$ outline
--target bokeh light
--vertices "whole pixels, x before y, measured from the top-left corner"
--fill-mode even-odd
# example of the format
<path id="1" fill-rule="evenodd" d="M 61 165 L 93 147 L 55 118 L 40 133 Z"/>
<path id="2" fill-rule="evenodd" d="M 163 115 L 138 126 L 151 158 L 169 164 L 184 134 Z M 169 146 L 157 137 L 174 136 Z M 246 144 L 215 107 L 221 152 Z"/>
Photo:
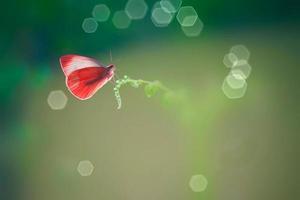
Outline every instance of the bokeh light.
<path id="1" fill-rule="evenodd" d="M 92 12 L 92 15 L 97 21 L 102 22 L 107 21 L 110 15 L 110 9 L 104 4 L 100 4 L 95 6 Z"/>
<path id="2" fill-rule="evenodd" d="M 161 2 L 160 0 L 160 5 L 163 10 L 164 8 L 164 11 L 171 13 L 175 13 L 176 11 L 174 7 L 170 1 L 166 0 L 162 0 Z"/>
<path id="3" fill-rule="evenodd" d="M 231 99 L 235 99 L 240 98 L 244 96 L 247 89 L 247 84 L 246 80 L 250 75 L 252 69 L 248 61 L 250 54 L 249 50 L 243 45 L 235 45 L 230 49 L 230 53 L 229 53 L 224 56 L 223 62 L 226 67 L 230 68 L 230 72 L 229 73 L 226 77 L 223 83 L 222 88 L 223 92 L 227 97 Z"/>
<path id="4" fill-rule="evenodd" d="M 206 190 L 208 183 L 208 182 L 205 176 L 200 174 L 196 175 L 193 175 L 190 180 L 189 183 L 189 185 L 192 191 L 197 192 L 201 192 L 205 190 Z"/>
<path id="5" fill-rule="evenodd" d="M 97 30 L 98 26 L 98 25 L 97 21 L 93 18 L 85 18 L 83 21 L 82 25 L 82 29 L 87 33 L 93 33 Z"/>
<path id="6" fill-rule="evenodd" d="M 64 93 L 63 91 L 59 90 L 53 90 L 55 91 L 51 91 L 48 96 L 47 100 L 48 104 L 49 105 L 51 109 L 55 110 L 59 110 L 64 109 L 67 103 L 68 98 L 67 97 Z"/>
<path id="7" fill-rule="evenodd" d="M 164 27 L 168 26 L 171 22 L 173 18 L 173 14 L 167 11 L 161 7 L 157 7 L 152 10 L 151 19 L 155 26 L 160 27 Z"/>
<path id="8" fill-rule="evenodd" d="M 237 56 L 233 53 L 229 53 L 225 55 L 223 61 L 223 63 L 226 67 L 231 68 L 235 65 L 237 64 L 238 60 Z"/>
<path id="9" fill-rule="evenodd" d="M 191 6 L 183 6 L 185 7 L 181 7 L 178 12 L 176 17 L 180 25 L 185 27 L 189 27 L 194 25 L 198 17 L 198 15 L 194 8 Z"/>
<path id="10" fill-rule="evenodd" d="M 202 21 L 198 18 L 197 18 L 193 26 L 181 26 L 181 28 L 185 35 L 189 37 L 194 37 L 199 36 L 203 29 L 203 25 L 204 26 Z"/>
<path id="11" fill-rule="evenodd" d="M 245 95 L 247 88 L 247 84 L 245 81 L 242 87 L 236 88 L 234 88 L 230 85 L 235 85 L 235 83 L 231 82 L 231 84 L 229 84 L 228 80 L 226 77 L 225 80 L 223 82 L 222 89 L 224 94 L 230 99 L 237 99 L 243 97 Z M 238 85 L 241 83 L 237 84 Z"/>
<path id="12" fill-rule="evenodd" d="M 147 12 L 148 8 L 148 7 L 145 1 L 143 0 L 129 0 L 126 5 L 125 10 L 125 11 L 129 18 L 135 20 L 144 18 Z"/>
<path id="13" fill-rule="evenodd" d="M 234 46 L 230 49 L 231 54 L 232 53 L 235 54 L 239 61 L 240 60 L 248 60 L 250 56 L 250 52 L 247 48 L 246 46 L 242 45 L 236 45 Z"/>
<path id="14" fill-rule="evenodd" d="M 244 78 L 248 78 L 250 75 L 252 68 L 248 62 L 247 60 L 240 60 L 238 61 L 237 61 L 235 65 L 232 68 L 232 70 L 237 70 L 241 71 L 244 75 L 243 74 Z"/>
<path id="15" fill-rule="evenodd" d="M 166 12 L 175 13 L 178 11 L 182 3 L 182 1 L 180 0 L 161 0 L 160 3 L 161 6 Z"/>
<path id="16" fill-rule="evenodd" d="M 124 29 L 129 27 L 131 23 L 131 20 L 125 12 L 125 11 L 121 10 L 123 11 L 116 11 L 113 16 L 112 21 L 115 27 L 119 29 Z"/>
<path id="17" fill-rule="evenodd" d="M 227 75 L 226 80 L 230 87 L 235 88 L 233 89 L 243 88 L 246 83 L 245 79 L 244 79 L 243 75 L 242 75 L 239 73 L 235 73 L 235 71 L 232 71 Z"/>
<path id="18" fill-rule="evenodd" d="M 82 176 L 89 176 L 93 173 L 94 167 L 94 165 L 90 162 L 92 161 L 87 160 L 83 160 L 81 161 L 80 161 L 77 167 L 77 169 L 78 173 Z"/>

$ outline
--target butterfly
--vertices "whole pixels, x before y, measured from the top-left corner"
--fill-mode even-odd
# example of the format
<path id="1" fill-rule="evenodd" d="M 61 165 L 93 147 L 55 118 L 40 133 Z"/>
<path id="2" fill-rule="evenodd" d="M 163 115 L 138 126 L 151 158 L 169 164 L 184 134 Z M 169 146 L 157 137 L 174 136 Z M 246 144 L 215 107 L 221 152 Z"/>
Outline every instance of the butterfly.
<path id="1" fill-rule="evenodd" d="M 85 100 L 90 98 L 101 88 L 109 81 L 113 78 L 114 74 L 115 66 L 112 64 L 105 66 L 100 63 L 94 59 L 88 57 L 72 54 L 68 54 L 70 55 L 65 55 L 60 57 L 60 64 L 66 78 L 66 85 L 69 91 L 77 98 L 81 100 Z"/>

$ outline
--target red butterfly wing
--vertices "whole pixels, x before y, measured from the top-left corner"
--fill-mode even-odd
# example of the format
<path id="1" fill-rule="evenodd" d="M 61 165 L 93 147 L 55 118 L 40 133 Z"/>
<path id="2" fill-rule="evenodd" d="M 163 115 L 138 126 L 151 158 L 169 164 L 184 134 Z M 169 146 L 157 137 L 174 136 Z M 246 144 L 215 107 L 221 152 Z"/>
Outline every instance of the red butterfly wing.
<path id="1" fill-rule="evenodd" d="M 73 72 L 68 76 L 67 75 L 66 82 L 67 86 L 71 93 L 76 97 L 81 100 L 83 100 L 87 99 L 91 97 L 104 85 L 113 77 L 108 75 L 108 69 L 103 67 L 90 67 L 88 68 L 80 69 Z"/>
<path id="2" fill-rule="evenodd" d="M 103 67 L 103 65 L 99 63 L 95 60 L 91 58 L 83 56 L 70 54 L 69 55 L 65 55 L 60 58 L 60 61 L 61 67 L 65 75 L 67 76 L 76 70 L 85 68 L 90 67 Z"/>
<path id="3" fill-rule="evenodd" d="M 66 84 L 71 93 L 76 97 L 81 100 L 85 100 L 91 97 L 104 85 L 113 77 L 114 73 L 112 68 L 107 68 L 103 66 L 93 59 L 87 57 L 75 55 L 65 55 L 60 58 L 61 67 L 63 71 L 66 76 Z"/>

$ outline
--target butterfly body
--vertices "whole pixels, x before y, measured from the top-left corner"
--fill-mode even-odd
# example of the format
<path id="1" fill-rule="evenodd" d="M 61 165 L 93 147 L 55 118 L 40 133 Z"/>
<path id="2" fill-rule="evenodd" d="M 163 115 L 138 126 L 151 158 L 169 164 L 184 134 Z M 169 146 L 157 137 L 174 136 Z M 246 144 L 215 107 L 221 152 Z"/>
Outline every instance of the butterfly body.
<path id="1" fill-rule="evenodd" d="M 106 67 L 99 63 L 95 60 L 91 58 L 86 57 L 77 55 L 65 55 L 60 58 L 61 67 L 66 77 L 66 84 L 70 92 L 77 98 L 81 100 L 85 100 L 90 98 L 101 88 L 109 81 L 113 78 L 114 74 L 115 67 L 114 65 L 110 65 Z"/>

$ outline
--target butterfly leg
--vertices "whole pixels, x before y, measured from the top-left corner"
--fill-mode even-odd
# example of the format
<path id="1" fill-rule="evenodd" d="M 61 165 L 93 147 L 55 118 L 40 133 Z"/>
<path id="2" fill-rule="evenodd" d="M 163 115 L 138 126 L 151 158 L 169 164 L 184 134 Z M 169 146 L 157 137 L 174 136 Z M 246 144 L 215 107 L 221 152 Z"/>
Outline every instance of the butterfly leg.
<path id="1" fill-rule="evenodd" d="M 116 80 L 120 79 L 118 75 L 115 73 L 115 77 L 118 79 Z"/>
<path id="2" fill-rule="evenodd" d="M 116 83 L 116 80 L 114 76 L 113 76 L 111 80 L 109 82 L 113 84 L 115 87 Z"/>
<path id="3" fill-rule="evenodd" d="M 115 83 L 116 81 L 114 75 L 112 78 L 112 82 Z"/>

